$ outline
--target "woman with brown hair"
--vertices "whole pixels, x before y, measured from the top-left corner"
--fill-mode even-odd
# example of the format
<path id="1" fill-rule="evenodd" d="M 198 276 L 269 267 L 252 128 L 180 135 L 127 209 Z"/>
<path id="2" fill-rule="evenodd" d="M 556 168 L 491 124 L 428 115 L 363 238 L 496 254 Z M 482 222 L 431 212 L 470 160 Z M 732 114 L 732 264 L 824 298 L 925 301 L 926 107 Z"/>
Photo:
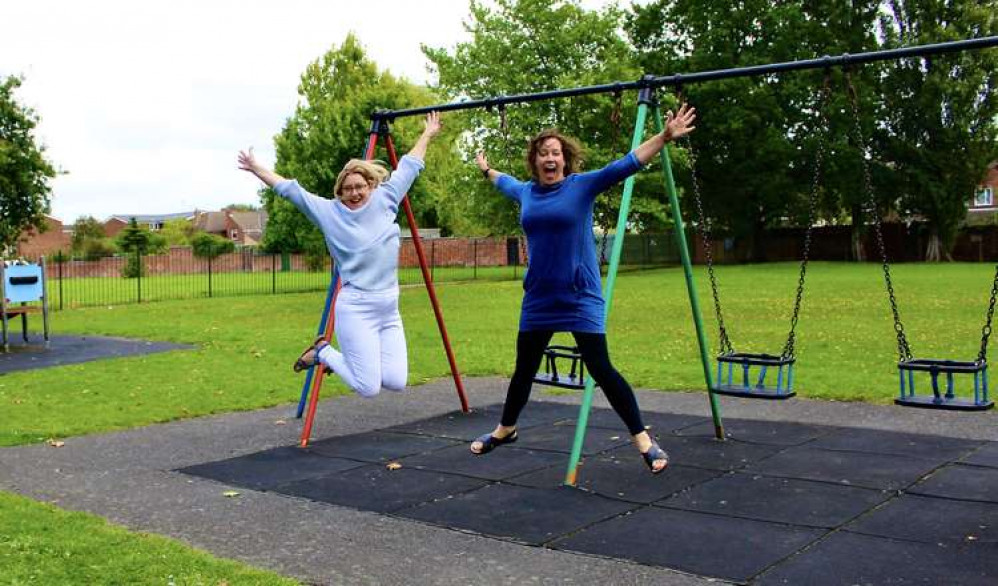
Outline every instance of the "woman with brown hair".
<path id="1" fill-rule="evenodd" d="M 555 332 L 571 332 L 587 368 L 627 427 L 648 468 L 656 475 L 668 466 L 668 456 L 645 430 L 633 390 L 610 362 L 605 331 L 605 306 L 593 232 L 593 206 L 598 194 L 638 171 L 662 150 L 667 143 L 694 130 L 695 110 L 683 104 L 676 114 L 669 113 L 664 131 L 653 136 L 624 157 L 596 171 L 580 173 L 581 149 L 577 142 L 555 130 L 544 130 L 530 142 L 526 160 L 533 180 L 521 181 L 492 169 L 483 153 L 477 154 L 476 163 L 483 174 L 504 195 L 520 204 L 520 222 L 527 238 L 529 266 L 524 278 L 515 370 L 509 385 L 500 423 L 492 432 L 482 435 L 471 444 L 470 451 L 480 455 L 517 440 L 516 422 L 529 397 L 534 376 L 541 363 L 544 351 Z"/>

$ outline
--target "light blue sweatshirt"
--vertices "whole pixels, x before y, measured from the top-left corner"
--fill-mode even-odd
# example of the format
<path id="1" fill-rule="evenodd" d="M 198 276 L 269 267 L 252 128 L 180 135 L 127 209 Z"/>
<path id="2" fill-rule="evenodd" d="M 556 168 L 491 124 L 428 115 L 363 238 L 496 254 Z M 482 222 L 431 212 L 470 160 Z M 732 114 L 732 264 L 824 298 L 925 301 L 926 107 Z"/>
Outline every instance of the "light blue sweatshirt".
<path id="1" fill-rule="evenodd" d="M 320 228 L 325 238 L 326 244 L 339 269 L 343 285 L 369 291 L 385 290 L 398 286 L 397 271 L 400 243 L 400 229 L 396 221 L 400 202 L 424 167 L 423 160 L 405 154 L 389 179 L 375 189 L 364 206 L 353 211 L 336 199 L 328 199 L 316 196 L 304 190 L 296 180 L 287 180 L 277 183 L 274 188 L 278 195 L 292 203 Z"/>

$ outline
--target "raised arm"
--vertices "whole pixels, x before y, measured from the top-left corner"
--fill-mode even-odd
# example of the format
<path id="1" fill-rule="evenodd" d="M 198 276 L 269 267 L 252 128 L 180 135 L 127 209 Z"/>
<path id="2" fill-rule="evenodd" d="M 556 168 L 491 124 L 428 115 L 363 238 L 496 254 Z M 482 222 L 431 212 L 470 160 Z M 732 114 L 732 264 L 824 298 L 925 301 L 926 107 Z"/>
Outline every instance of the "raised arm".
<path id="1" fill-rule="evenodd" d="M 488 181 L 493 182 L 501 175 L 501 173 L 492 169 L 490 167 L 484 152 L 477 153 L 475 161 L 478 167 Z"/>
<path id="2" fill-rule="evenodd" d="M 431 139 L 441 131 L 442 123 L 438 112 L 429 112 L 426 117 L 424 130 L 408 154 L 421 160 L 425 158 L 426 149 Z"/>
<path id="3" fill-rule="evenodd" d="M 274 187 L 278 183 L 286 179 L 281 176 L 261 165 L 255 159 L 252 147 L 245 151 L 240 151 L 238 157 L 239 168 L 253 174 L 270 187 Z"/>
<path id="4" fill-rule="evenodd" d="M 644 165 L 651 161 L 664 147 L 666 143 L 679 138 L 691 132 L 696 128 L 692 124 L 696 118 L 695 109 L 683 103 L 674 117 L 672 112 L 668 112 L 665 128 L 662 132 L 653 136 L 636 148 L 634 152 L 640 163 Z"/>

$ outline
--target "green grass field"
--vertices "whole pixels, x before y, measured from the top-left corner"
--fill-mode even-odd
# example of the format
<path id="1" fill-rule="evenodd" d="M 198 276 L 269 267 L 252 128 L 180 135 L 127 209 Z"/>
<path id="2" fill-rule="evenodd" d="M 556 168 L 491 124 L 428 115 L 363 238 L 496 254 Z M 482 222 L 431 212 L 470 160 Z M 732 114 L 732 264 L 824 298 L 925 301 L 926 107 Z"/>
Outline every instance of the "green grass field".
<path id="1" fill-rule="evenodd" d="M 325 292 L 298 294 L 243 296 L 76 309 L 54 314 L 53 332 L 121 336 L 196 344 L 197 349 L 8 374 L 0 378 L 0 447 L 224 412 L 295 403 L 303 380 L 291 372 L 290 364 L 315 333 Z M 84 583 L 163 582 L 171 574 L 179 584 L 253 583 L 280 583 L 277 576 L 260 574 L 164 540 L 128 533 L 85 515 L 68 514 L 28 500 L 0 493 L 0 526 L 15 528 L 0 535 L 0 576 L 14 576 L 13 583 L 81 583 L 65 577 L 83 576 Z M 798 331 L 798 368 L 795 386 L 803 397 L 889 403 L 897 390 L 895 339 L 880 266 L 813 262 Z M 619 277 L 608 330 L 613 362 L 635 387 L 667 390 L 703 390 L 704 384 L 682 270 L 672 268 L 624 273 Z M 946 264 L 894 266 L 896 292 L 915 356 L 969 360 L 977 356 L 993 273 L 990 265 Z M 508 375 L 512 368 L 520 298 L 519 281 L 440 283 L 438 291 L 459 365 L 465 376 Z M 778 353 L 787 333 L 798 267 L 794 264 L 719 266 L 718 272 L 728 329 L 737 350 Z M 424 287 L 414 286 L 403 289 L 402 309 L 410 352 L 410 383 L 415 386 L 450 373 Z M 716 327 L 705 274 L 697 270 L 697 282 L 709 340 L 716 345 Z M 349 392 L 334 382 L 324 388 L 324 395 Z M 82 542 L 71 535 L 83 532 L 95 536 Z M 120 547 L 130 553 L 120 560 L 102 562 L 117 557 Z M 133 580 L 133 573 L 148 566 L 148 572 Z"/>
<path id="2" fill-rule="evenodd" d="M 301 380 L 288 366 L 314 334 L 324 297 L 322 291 L 303 294 L 244 296 L 77 309 L 54 314 L 53 332 L 124 336 L 195 344 L 198 349 L 15 373 L 0 378 L 0 403 L 8 423 L 0 431 L 0 445 L 13 445 L 214 413 L 258 408 L 297 401 Z M 812 264 L 798 331 L 798 369 L 795 385 L 803 397 L 888 403 L 896 392 L 895 341 L 879 265 Z M 621 274 L 609 325 L 611 354 L 617 367 L 636 387 L 666 390 L 700 390 L 704 386 L 682 271 L 677 268 Z M 976 356 L 993 273 L 988 265 L 950 264 L 942 265 L 901 265 L 894 268 L 897 293 L 912 347 L 918 357 L 970 359 Z M 459 366 L 466 376 L 510 374 L 521 293 L 518 281 L 441 283 L 438 290 Z M 794 264 L 719 267 L 718 273 L 728 329 L 737 350 L 778 353 L 787 333 L 797 271 Z M 425 288 L 416 285 L 403 289 L 402 308 L 410 351 L 410 383 L 415 384 L 449 374 Z M 700 270 L 697 283 L 709 339 L 716 343 L 716 329 L 706 281 Z M 326 393 L 347 391 L 332 383 Z"/>

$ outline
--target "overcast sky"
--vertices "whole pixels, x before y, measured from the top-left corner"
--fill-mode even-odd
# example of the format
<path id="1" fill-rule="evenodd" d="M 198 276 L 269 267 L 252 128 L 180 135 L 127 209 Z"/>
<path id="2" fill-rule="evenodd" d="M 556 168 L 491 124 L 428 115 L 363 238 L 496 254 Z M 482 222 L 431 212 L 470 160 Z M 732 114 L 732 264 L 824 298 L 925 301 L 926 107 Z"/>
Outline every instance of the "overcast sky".
<path id="1" fill-rule="evenodd" d="M 296 88 L 305 66 L 342 42 L 353 31 L 377 65 L 420 84 L 429 81 L 420 43 L 449 48 L 468 38 L 461 25 L 468 15 L 468 0 L 292 0 L 270 1 L 175 0 L 159 3 L 112 0 L 21 0 L 2 3 L 3 25 L 0 34 L 0 76 L 22 75 L 25 82 L 15 94 L 19 102 L 34 109 L 41 119 L 35 135 L 47 150 L 48 159 L 67 173 L 52 181 L 52 215 L 69 225 L 85 214 L 102 220 L 113 214 L 171 213 L 199 209 L 215 210 L 232 203 L 258 204 L 258 181 L 236 169 L 237 149 L 252 145 L 262 162 L 274 163 L 273 139 L 297 103 Z M 610 0 L 585 0 L 587 7 L 604 5 Z M 358 150 L 366 137 L 358 136 Z"/>

